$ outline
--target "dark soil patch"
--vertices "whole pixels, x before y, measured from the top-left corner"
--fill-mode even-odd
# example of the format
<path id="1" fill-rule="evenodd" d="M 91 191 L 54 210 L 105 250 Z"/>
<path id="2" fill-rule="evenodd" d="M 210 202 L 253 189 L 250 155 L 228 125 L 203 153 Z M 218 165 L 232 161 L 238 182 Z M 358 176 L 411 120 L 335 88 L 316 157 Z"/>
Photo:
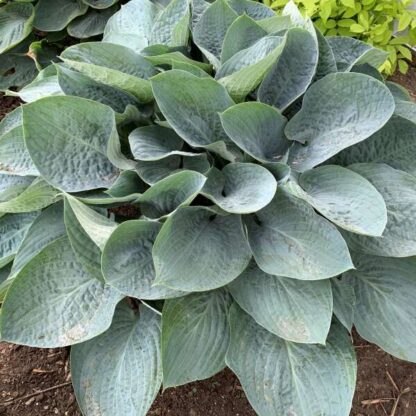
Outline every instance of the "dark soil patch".
<path id="1" fill-rule="evenodd" d="M 0 348 L 0 416 L 81 416 L 77 406 L 70 382 L 68 355 L 68 349 L 37 349 L 1 343 Z M 416 416 L 416 365 L 396 359 L 378 348 L 355 336 L 355 346 L 358 362 L 358 380 L 351 416 Z M 236 377 L 229 370 L 225 370 L 213 378 L 174 389 L 169 389 L 159 394 L 148 416 L 255 416 Z M 412 67 L 406 77 L 399 75 L 392 78 L 397 82 L 408 88 L 416 99 L 416 70 Z M 20 103 L 15 98 L 5 97 L 0 94 L 0 119 Z M 136 214 L 130 206 L 120 210 L 115 210 L 115 214 L 128 217 Z M 399 398 L 400 392 L 405 392 Z"/>

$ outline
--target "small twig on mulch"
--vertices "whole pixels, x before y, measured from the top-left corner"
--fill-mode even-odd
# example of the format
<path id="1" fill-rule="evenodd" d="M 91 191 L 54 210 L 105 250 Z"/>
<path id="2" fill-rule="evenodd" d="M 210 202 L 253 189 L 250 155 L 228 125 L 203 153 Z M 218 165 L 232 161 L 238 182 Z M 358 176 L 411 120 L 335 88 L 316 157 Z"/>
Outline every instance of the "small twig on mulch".
<path id="1" fill-rule="evenodd" d="M 35 397 L 41 394 L 45 393 L 62 388 L 68 386 L 72 384 L 71 382 L 67 382 L 51 387 L 47 388 L 25 396 L 11 399 L 0 404 L 4 405 L 8 405 L 15 402 L 22 401 Z"/>

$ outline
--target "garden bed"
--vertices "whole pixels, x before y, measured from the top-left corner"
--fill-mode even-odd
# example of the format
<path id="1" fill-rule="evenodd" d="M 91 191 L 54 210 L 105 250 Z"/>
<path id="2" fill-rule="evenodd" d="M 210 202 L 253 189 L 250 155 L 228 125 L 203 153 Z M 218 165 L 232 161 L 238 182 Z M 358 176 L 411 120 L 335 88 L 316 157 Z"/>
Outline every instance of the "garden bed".
<path id="1" fill-rule="evenodd" d="M 46 416 L 53 415 L 80 416 L 70 382 L 68 349 L 48 349 L 42 350 L 0 343 L 0 416 Z M 355 336 L 355 345 L 358 361 L 358 377 L 353 409 L 350 415 L 357 416 L 414 416 L 416 412 L 416 365 L 396 359 L 381 350 L 376 346 L 368 343 Z M 255 412 L 250 407 L 238 381 L 228 369 L 206 381 L 193 383 L 176 389 L 169 389 L 159 395 L 148 416 L 203 416 L 207 415 L 224 416 L 255 416 Z M 397 76 L 393 79 L 412 91 L 413 98 L 416 98 L 416 71 L 412 67 L 407 76 Z M 0 119 L 18 104 L 16 99 L 0 96 Z"/>

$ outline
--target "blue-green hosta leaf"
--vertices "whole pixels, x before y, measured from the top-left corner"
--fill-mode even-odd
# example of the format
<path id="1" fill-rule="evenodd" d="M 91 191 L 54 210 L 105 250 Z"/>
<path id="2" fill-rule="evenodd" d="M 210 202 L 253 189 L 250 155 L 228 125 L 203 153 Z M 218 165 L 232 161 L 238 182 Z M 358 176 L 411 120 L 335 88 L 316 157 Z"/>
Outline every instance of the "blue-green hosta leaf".
<path id="1" fill-rule="evenodd" d="M 119 225 L 116 230 L 112 233 L 105 246 L 102 255 L 102 269 L 106 282 L 127 296 L 148 300 L 159 299 L 166 299 L 183 295 L 184 293 L 160 286 L 152 286 L 155 278 L 155 273 L 152 256 L 152 249 L 156 238 L 160 230 L 162 225 L 157 222 L 138 220 L 129 220 Z"/>
<path id="2" fill-rule="evenodd" d="M 263 80 L 259 88 L 258 95 L 259 101 L 272 105 L 283 111 L 298 98 L 303 95 L 315 76 L 319 56 L 318 45 L 315 38 L 306 30 L 302 28 L 293 28 L 288 31 L 286 35 L 286 40 L 282 52 Z"/>
<path id="3" fill-rule="evenodd" d="M 233 22 L 238 16 L 236 12 L 230 7 L 226 0 L 216 0 L 203 12 L 198 21 L 193 28 L 193 39 L 195 43 L 214 67 L 218 68 L 220 65 L 220 60 L 224 39 L 229 28 Z"/>
<path id="4" fill-rule="evenodd" d="M 412 99 L 407 89 L 400 85 L 396 83 L 391 81 L 387 81 L 386 84 L 396 101 L 412 101 Z"/>
<path id="5" fill-rule="evenodd" d="M 261 269 L 270 274 L 304 280 L 319 280 L 335 276 L 353 267 L 347 245 L 338 231 L 332 224 L 317 214 L 308 203 L 292 195 L 282 188 L 278 188 L 276 195 L 272 202 L 254 216 L 247 217 L 246 221 L 248 229 L 249 242 L 255 259 Z"/>
<path id="6" fill-rule="evenodd" d="M 66 233 L 76 257 L 80 264 L 90 273 L 103 281 L 104 280 L 101 269 L 101 250 L 97 245 L 90 237 L 78 219 L 67 197 L 64 201 L 64 220 L 66 229 Z"/>
<path id="7" fill-rule="evenodd" d="M 62 66 L 57 66 L 58 79 L 58 83 L 65 95 L 72 96 L 76 96 L 84 98 L 107 105 L 115 111 L 119 113 L 123 113 L 128 105 L 137 105 L 138 103 L 134 96 L 119 89 L 98 82 L 88 76 L 76 71 L 71 70 Z"/>
<path id="8" fill-rule="evenodd" d="M 68 202 L 76 218 L 86 233 L 95 244 L 102 250 L 103 250 L 106 243 L 110 236 L 117 226 L 115 222 L 79 201 L 78 199 L 70 195 L 66 195 L 66 202 Z"/>
<path id="9" fill-rule="evenodd" d="M 416 293 L 414 278 L 416 271 L 416 257 L 399 259 L 366 255 L 353 255 L 357 270 L 346 273 L 345 278 L 354 286 L 357 299 L 354 316 L 354 324 L 360 336 L 378 345 L 384 350 L 401 359 L 416 362 L 416 336 L 415 332 L 416 312 L 414 301 Z"/>
<path id="10" fill-rule="evenodd" d="M 39 72 L 36 78 L 30 83 L 25 86 L 17 92 L 13 91 L 8 91 L 6 95 L 14 96 L 18 97 L 25 102 L 32 102 L 44 97 L 58 95 L 64 95 L 64 94 L 59 84 L 55 66 L 52 65 Z"/>
<path id="11" fill-rule="evenodd" d="M 84 39 L 100 35 L 104 33 L 105 26 L 110 17 L 117 11 L 117 7 L 111 7 L 101 10 L 89 9 L 85 15 L 76 18 L 70 22 L 67 28 L 68 34 L 73 37 L 80 39 Z"/>
<path id="12" fill-rule="evenodd" d="M 39 0 L 36 7 L 33 25 L 39 30 L 47 32 L 54 32 L 62 30 L 76 17 L 85 14 L 89 6 L 81 0 Z"/>
<path id="13" fill-rule="evenodd" d="M 22 107 L 18 107 L 4 117 L 0 124 L 0 171 L 23 176 L 30 175 L 38 176 L 39 172 L 33 163 L 26 148 L 23 133 Z"/>
<path id="14" fill-rule="evenodd" d="M 164 388 L 182 385 L 193 381 L 206 379 L 221 371 L 225 366 L 225 355 L 229 344 L 230 332 L 228 321 L 228 313 L 231 302 L 229 294 L 223 289 L 194 294 L 183 297 L 166 301 L 163 308 L 162 317 L 162 352 L 163 384 Z"/>
<path id="15" fill-rule="evenodd" d="M 326 165 L 304 172 L 299 179 L 299 184 L 307 194 L 306 199 L 317 211 L 340 227 L 355 233 L 374 236 L 381 236 L 386 226 L 387 220 L 387 212 L 385 203 L 382 196 L 372 184 L 363 177 L 348 169 L 333 165 Z"/>
<path id="16" fill-rule="evenodd" d="M 351 72 L 354 72 L 364 74 L 372 77 L 383 83 L 385 83 L 384 77 L 383 76 L 379 71 L 379 70 L 367 63 L 355 65 L 351 68 Z"/>
<path id="17" fill-rule="evenodd" d="M 60 96 L 44 98 L 26 105 L 23 110 L 23 125 L 25 133 L 25 142 L 31 158 L 44 178 L 59 189 L 69 192 L 75 192 L 112 186 L 117 176 L 117 169 L 109 160 L 107 156 L 107 149 L 112 136 L 117 134 L 113 110 L 103 104 L 77 97 Z"/>
<path id="18" fill-rule="evenodd" d="M 332 318 L 332 300 L 331 285 L 329 280 L 315 281 L 304 281 L 268 274 L 260 270 L 253 261 L 248 268 L 235 280 L 228 286 L 233 297 L 241 307 L 254 318 L 256 322 L 272 333 L 288 341 L 304 343 L 316 343 L 325 344 Z"/>
<path id="19" fill-rule="evenodd" d="M 223 286 L 235 279 L 247 266 L 251 256 L 240 216 L 218 214 L 210 209 L 203 207 L 184 207 L 175 212 L 164 224 L 155 242 L 153 252 L 156 274 L 156 283 L 180 290 L 189 291 L 205 291 Z"/>
<path id="20" fill-rule="evenodd" d="M 221 54 L 221 63 L 225 62 L 238 52 L 249 47 L 258 40 L 267 35 L 268 32 L 261 27 L 256 21 L 245 14 L 234 20 L 228 29 L 224 38 Z"/>
<path id="21" fill-rule="evenodd" d="M 230 309 L 231 341 L 226 357 L 226 363 L 238 377 L 251 404 L 257 413 L 262 416 L 290 415 L 303 416 L 328 415 L 349 416 L 356 381 L 356 359 L 350 337 L 341 325 L 333 323 L 325 346 L 300 344 L 283 340 L 260 326 L 248 315 L 235 305 Z"/>
<path id="22" fill-rule="evenodd" d="M 205 174 L 209 170 L 211 166 L 206 154 L 201 154 L 199 155 L 193 155 L 190 157 L 186 156 L 172 155 L 160 160 L 152 161 L 139 161 L 137 165 L 137 172 L 142 180 L 149 185 L 153 185 L 176 172 L 178 172 L 183 169 L 190 170 Z"/>
<path id="23" fill-rule="evenodd" d="M 328 37 L 327 39 L 332 49 L 337 65 L 339 71 L 350 71 L 354 65 L 368 64 L 376 68 L 377 68 L 384 63 L 388 56 L 388 52 L 373 47 L 369 44 L 353 38 L 344 36 L 338 36 L 334 37 Z"/>
<path id="24" fill-rule="evenodd" d="M 24 190 L 28 188 L 35 178 L 30 176 L 19 176 L 6 173 L 0 171 L 0 203 L 13 199 L 23 192 Z"/>
<path id="25" fill-rule="evenodd" d="M 259 20 L 255 22 L 269 34 L 283 33 L 285 31 L 293 27 L 296 27 L 296 24 L 291 20 L 290 16 L 274 15 L 274 16 Z"/>
<path id="26" fill-rule="evenodd" d="M 180 70 L 172 70 L 158 75 L 151 79 L 154 96 L 164 116 L 175 131 L 190 145 L 196 147 L 205 147 L 219 141 L 227 141 L 228 137 L 223 130 L 218 113 L 222 112 L 234 103 L 223 86 L 211 78 L 201 78 Z"/>
<path id="27" fill-rule="evenodd" d="M 115 307 L 121 298 L 120 293 L 105 285 L 95 276 L 87 272 L 78 262 L 67 238 L 63 237 L 46 246 L 39 254 L 29 261 L 17 275 L 8 291 L 0 317 L 0 323 L 1 335 L 3 340 L 29 346 L 50 348 L 66 346 L 85 341 L 98 335 L 103 332 L 110 326 Z"/>
<path id="28" fill-rule="evenodd" d="M 6 215 L 0 218 L 0 233 L 1 237 L 0 244 L 0 269 L 13 260 L 18 250 L 20 245 L 28 231 L 29 228 L 37 216 L 39 212 L 30 212 L 32 213 L 14 214 Z"/>
<path id="29" fill-rule="evenodd" d="M 285 132 L 288 138 L 297 142 L 291 148 L 289 160 L 294 170 L 303 171 L 309 169 L 325 161 L 345 148 L 365 140 L 383 126 L 391 116 L 394 110 L 394 100 L 388 89 L 380 82 L 366 75 L 355 73 L 337 73 L 327 75 L 309 88 L 304 97 L 302 108 L 289 122 L 286 127 Z"/>
<path id="30" fill-rule="evenodd" d="M 149 161 L 155 161 L 160 160 L 172 155 L 177 155 L 192 156 L 198 154 L 181 150 L 185 142 L 171 129 L 166 127 L 155 125 L 147 126 L 139 127 L 131 132 L 129 136 L 129 142 L 132 154 L 136 160 Z"/>
<path id="31" fill-rule="evenodd" d="M 111 327 L 102 335 L 87 342 L 74 346 L 71 350 L 71 371 L 75 394 L 81 409 L 85 415 L 113 416 L 119 414 L 126 416 L 146 416 L 148 411 L 160 388 L 162 380 L 162 370 L 160 352 L 160 317 L 155 313 L 145 306 L 140 306 L 138 314 L 129 308 L 125 302 L 117 307 Z"/>
<path id="32" fill-rule="evenodd" d="M 147 102 L 153 99 L 150 82 L 147 79 L 155 74 L 156 72 L 151 63 L 141 56 L 137 54 L 127 47 L 103 42 L 88 42 L 73 46 L 65 50 L 61 56 L 66 65 L 88 76 L 98 82 L 114 87 L 118 88 L 129 93 L 134 96 L 142 102 Z"/>
<path id="33" fill-rule="evenodd" d="M 139 52 L 150 44 L 152 28 L 161 10 L 159 6 L 149 0 L 131 0 L 126 4 L 122 5 L 121 9 L 111 17 L 108 21 L 104 31 L 103 41 L 106 42 L 122 45 L 132 49 L 137 52 Z"/>
<path id="34" fill-rule="evenodd" d="M 9 288 L 13 280 L 9 278 L 11 268 L 10 264 L 0 269 L 0 304 L 3 302 Z"/>
<path id="35" fill-rule="evenodd" d="M 383 197 L 387 210 L 387 225 L 383 234 L 381 237 L 370 237 L 349 233 L 344 233 L 344 237 L 349 245 L 353 250 L 378 256 L 395 257 L 406 257 L 416 255 L 416 178 L 409 174 L 384 164 L 371 164 L 361 164 L 351 165 L 349 168 L 361 175 L 373 184 Z"/>
<path id="36" fill-rule="evenodd" d="M 0 61 L 0 91 L 5 92 L 13 88 L 15 89 L 19 89 L 34 79 L 38 73 L 34 60 L 26 55 L 7 53 L 2 55 L 2 59 Z"/>
<path id="37" fill-rule="evenodd" d="M 201 193 L 205 196 L 210 199 L 223 210 L 231 213 L 240 214 L 246 214 L 256 212 L 268 205 L 273 198 L 276 191 L 277 185 L 275 178 L 268 170 L 261 166 L 250 163 L 232 163 L 225 166 L 221 171 L 214 167 L 208 172 L 208 179 Z"/>
<path id="38" fill-rule="evenodd" d="M 16 213 L 36 211 L 46 207 L 57 201 L 60 197 L 60 192 L 40 177 L 38 177 L 21 193 L 15 197 L 6 201 L 0 202 L 0 213 Z"/>
<path id="39" fill-rule="evenodd" d="M 272 107 L 262 103 L 252 102 L 245 102 L 231 107 L 220 115 L 222 125 L 226 133 L 234 143 L 251 156 L 261 162 L 276 162 L 283 158 L 287 151 L 290 143 L 285 137 L 284 130 L 287 121 L 285 117 L 281 115 L 279 111 Z"/>
<path id="40" fill-rule="evenodd" d="M 269 18 L 275 16 L 275 12 L 264 4 L 255 1 L 247 0 L 228 0 L 229 4 L 237 14 L 242 15 L 246 15 L 253 19 L 258 20 Z"/>
<path id="41" fill-rule="evenodd" d="M 401 100 L 397 101 L 396 99 L 395 114 L 396 115 L 397 115 L 416 124 L 416 104 L 413 102 L 405 101 Z"/>
<path id="42" fill-rule="evenodd" d="M 11 276 L 15 276 L 30 260 L 38 254 L 49 244 L 55 241 L 66 234 L 63 216 L 63 207 L 62 203 L 58 203 L 49 207 L 41 212 L 32 223 L 19 247 L 13 262 L 11 273 Z"/>
<path id="43" fill-rule="evenodd" d="M 356 301 L 356 297 L 354 287 L 351 283 L 347 278 L 344 277 L 340 279 L 336 278 L 331 279 L 332 292 L 333 296 L 333 304 L 334 314 L 345 327 L 351 332 L 354 321 L 354 317 Z"/>
<path id="44" fill-rule="evenodd" d="M 189 2 L 188 0 L 172 0 L 167 6 L 159 15 L 152 28 L 152 32 L 150 44 L 161 44 L 173 47 L 186 46 L 188 42 L 189 34 L 190 11 Z"/>
<path id="45" fill-rule="evenodd" d="M 104 9 L 108 8 L 116 3 L 119 0 L 81 0 L 85 3 L 93 8 L 100 9 Z"/>
<path id="46" fill-rule="evenodd" d="M 330 73 L 334 73 L 337 72 L 337 67 L 334 55 L 326 37 L 317 29 L 315 31 L 316 33 L 319 51 L 319 57 L 317 66 L 316 71 L 316 77 L 318 80 L 322 78 Z"/>
<path id="47" fill-rule="evenodd" d="M 416 162 L 414 156 L 416 149 L 416 125 L 410 121 L 398 116 L 394 116 L 388 121 L 384 127 L 367 139 L 359 143 L 344 150 L 334 157 L 333 161 L 338 164 L 347 165 L 355 163 L 385 163 L 393 167 L 407 172 L 411 174 L 416 174 Z"/>
<path id="48" fill-rule="evenodd" d="M 136 202 L 139 203 L 141 212 L 146 217 L 155 219 L 173 213 L 178 207 L 189 205 L 202 189 L 207 179 L 205 176 L 200 173 L 189 170 L 182 170 L 167 177 L 156 183 L 139 197 Z"/>
<path id="49" fill-rule="evenodd" d="M 34 14 L 34 9 L 31 4 L 27 4 L 14 2 L 4 5 L 0 9 L 0 53 L 3 53 L 17 45 L 31 33 Z"/>
<path id="50" fill-rule="evenodd" d="M 281 53 L 283 49 L 285 42 L 284 38 L 279 36 L 266 36 L 247 48 L 240 51 L 233 56 L 221 66 L 216 74 L 216 78 L 236 101 L 242 101 L 252 91 L 258 86 Z"/>
<path id="51" fill-rule="evenodd" d="M 157 54 L 145 55 L 143 51 L 143 53 L 146 60 L 156 66 L 167 65 L 173 68 L 180 64 L 186 64 L 190 65 L 195 66 L 207 73 L 212 72 L 212 65 L 208 63 L 197 61 L 192 59 L 180 52 L 175 50 L 171 51 L 169 47 L 166 51 L 164 50 Z"/>
<path id="52" fill-rule="evenodd" d="M 121 171 L 120 175 L 112 186 L 105 193 L 113 197 L 118 198 L 122 197 L 133 196 L 133 198 L 136 198 L 142 194 L 148 186 L 143 182 L 135 171 L 131 170 Z"/>

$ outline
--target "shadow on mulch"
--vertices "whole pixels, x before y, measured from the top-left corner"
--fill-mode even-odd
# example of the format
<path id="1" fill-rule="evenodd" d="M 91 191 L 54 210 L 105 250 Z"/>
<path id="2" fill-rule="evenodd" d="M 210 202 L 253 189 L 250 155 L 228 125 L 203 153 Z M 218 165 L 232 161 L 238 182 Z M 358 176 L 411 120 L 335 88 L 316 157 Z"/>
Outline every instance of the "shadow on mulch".
<path id="1" fill-rule="evenodd" d="M 68 349 L 37 349 L 13 345 L 0 342 L 0 416 L 81 416 L 71 387 L 68 357 Z M 355 336 L 355 346 L 358 362 L 358 378 L 351 416 L 416 416 L 416 365 L 394 358 L 377 347 Z M 169 390 L 159 394 L 148 416 L 255 416 L 236 377 L 227 369 L 210 379 Z M 407 88 L 416 100 L 416 69 L 411 67 L 408 76 L 396 75 L 391 79 Z M 13 98 L 0 95 L 0 119 L 19 105 L 19 101 Z"/>

